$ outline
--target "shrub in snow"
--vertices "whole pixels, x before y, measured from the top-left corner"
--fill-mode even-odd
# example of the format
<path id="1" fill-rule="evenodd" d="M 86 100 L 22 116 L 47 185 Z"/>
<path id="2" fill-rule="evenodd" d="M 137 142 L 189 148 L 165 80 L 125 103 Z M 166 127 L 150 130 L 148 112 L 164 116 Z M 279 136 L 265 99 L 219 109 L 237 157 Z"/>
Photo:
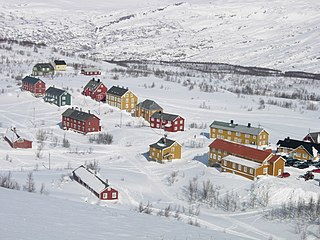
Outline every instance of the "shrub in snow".
<path id="1" fill-rule="evenodd" d="M 0 187 L 8 188 L 9 189 L 20 190 L 20 186 L 15 180 L 11 178 L 11 172 L 10 172 L 6 175 L 0 175 Z"/>
<path id="2" fill-rule="evenodd" d="M 35 184 L 33 177 L 33 172 L 29 172 L 27 176 L 27 180 L 25 185 L 23 185 L 23 190 L 29 192 L 34 192 L 36 191 Z"/>

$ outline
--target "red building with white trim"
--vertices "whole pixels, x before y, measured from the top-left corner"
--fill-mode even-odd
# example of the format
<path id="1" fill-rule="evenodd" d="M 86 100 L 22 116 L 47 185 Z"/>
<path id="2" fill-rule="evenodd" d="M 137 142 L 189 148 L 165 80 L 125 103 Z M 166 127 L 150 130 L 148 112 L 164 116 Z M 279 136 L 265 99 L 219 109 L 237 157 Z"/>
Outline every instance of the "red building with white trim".
<path id="1" fill-rule="evenodd" d="M 15 127 L 7 131 L 6 136 L 5 134 L 4 138 L 9 144 L 12 148 L 32 148 L 32 141 L 28 140 L 23 136 L 22 137 L 21 133 L 18 133 Z"/>
<path id="2" fill-rule="evenodd" d="M 84 167 L 82 164 L 81 166 L 76 169 L 72 172 L 73 174 L 73 179 L 85 187 L 101 200 L 117 200 L 118 198 L 118 192 L 116 189 L 112 188 L 108 185 L 107 180 L 105 183 L 102 179 L 95 175 L 93 171 Z"/>
<path id="3" fill-rule="evenodd" d="M 95 78 L 94 78 L 90 80 L 84 88 L 82 94 L 86 96 L 89 96 L 93 99 L 97 101 L 106 101 L 106 94 L 108 89 L 107 88 L 100 80 L 100 79 L 95 80 Z"/>
<path id="4" fill-rule="evenodd" d="M 92 76 L 90 75 L 101 75 L 101 71 L 97 69 L 93 68 L 85 68 L 81 69 L 81 74 Z"/>
<path id="5" fill-rule="evenodd" d="M 182 117 L 178 115 L 171 114 L 160 112 L 156 112 L 152 114 L 150 118 L 150 127 L 153 128 L 163 129 L 166 131 L 171 132 L 184 131 L 184 125 L 185 119 Z"/>
<path id="6" fill-rule="evenodd" d="M 44 95 L 45 91 L 46 91 L 46 87 L 45 82 L 44 82 L 41 80 L 40 79 L 28 76 L 27 76 L 23 79 L 22 80 L 22 90 L 28 91 L 36 95 L 36 96 L 40 96 Z"/>
<path id="7" fill-rule="evenodd" d="M 101 131 L 100 120 L 100 119 L 93 114 L 91 114 L 89 110 L 87 114 L 87 112 L 83 112 L 82 109 L 78 110 L 78 108 L 72 108 L 74 107 L 67 109 L 62 115 L 62 127 L 67 130 L 71 129 L 77 132 L 85 134 L 91 132 L 97 132 Z"/>

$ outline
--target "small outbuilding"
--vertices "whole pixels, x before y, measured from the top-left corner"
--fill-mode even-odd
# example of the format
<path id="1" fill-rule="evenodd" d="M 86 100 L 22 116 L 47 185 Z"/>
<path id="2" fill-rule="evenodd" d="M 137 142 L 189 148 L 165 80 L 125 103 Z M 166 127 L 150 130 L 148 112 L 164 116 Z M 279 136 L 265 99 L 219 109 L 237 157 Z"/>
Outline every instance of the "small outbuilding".
<path id="1" fill-rule="evenodd" d="M 7 131 L 4 137 L 4 138 L 12 148 L 32 148 L 32 142 L 31 140 L 27 140 L 24 136 L 22 136 L 20 132 L 19 134 L 14 126 L 13 128 L 12 128 L 8 130 Z"/>
<path id="2" fill-rule="evenodd" d="M 82 69 L 81 70 L 81 74 L 88 75 L 101 75 L 101 71 L 95 68 L 84 68 Z"/>
<path id="3" fill-rule="evenodd" d="M 58 71 L 66 71 L 66 66 L 67 68 L 66 62 L 63 60 L 55 60 L 53 65 L 54 65 L 55 70 Z"/>
<path id="4" fill-rule="evenodd" d="M 85 187 L 101 200 L 117 200 L 118 198 L 118 191 L 115 189 L 110 187 L 108 183 L 108 181 L 104 181 L 95 174 L 92 170 L 88 169 L 82 165 L 81 166 L 75 169 L 72 173 L 73 175 L 73 179 Z"/>

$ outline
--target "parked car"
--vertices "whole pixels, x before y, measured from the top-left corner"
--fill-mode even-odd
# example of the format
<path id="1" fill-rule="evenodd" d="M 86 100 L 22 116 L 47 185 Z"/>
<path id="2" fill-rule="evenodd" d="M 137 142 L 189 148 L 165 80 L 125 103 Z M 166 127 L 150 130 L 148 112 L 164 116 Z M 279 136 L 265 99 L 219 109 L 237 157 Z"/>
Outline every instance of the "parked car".
<path id="1" fill-rule="evenodd" d="M 303 163 L 302 161 L 296 160 L 293 164 L 292 166 L 295 167 L 297 167 Z"/>
<path id="2" fill-rule="evenodd" d="M 303 175 L 303 177 L 305 180 L 306 181 L 312 179 L 314 179 L 314 176 L 312 172 L 308 171 Z"/>
<path id="3" fill-rule="evenodd" d="M 296 162 L 300 162 L 301 161 L 292 158 L 288 158 L 285 163 L 285 166 L 293 166 Z"/>
<path id="4" fill-rule="evenodd" d="M 282 178 L 286 178 L 290 176 L 290 173 L 288 172 L 283 172 L 283 173 L 278 176 L 278 177 Z"/>
<path id="5" fill-rule="evenodd" d="M 320 173 L 320 169 L 313 169 L 312 172 L 316 173 Z"/>
<path id="6" fill-rule="evenodd" d="M 297 168 L 302 169 L 309 168 L 309 164 L 307 162 L 303 162 L 297 166 Z"/>

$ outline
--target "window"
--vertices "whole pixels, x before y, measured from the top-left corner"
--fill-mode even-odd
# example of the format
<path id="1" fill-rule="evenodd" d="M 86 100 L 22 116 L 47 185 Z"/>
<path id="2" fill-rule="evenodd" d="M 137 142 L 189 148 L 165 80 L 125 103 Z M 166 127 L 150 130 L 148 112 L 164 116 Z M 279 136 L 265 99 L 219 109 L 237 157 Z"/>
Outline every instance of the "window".
<path id="1" fill-rule="evenodd" d="M 245 138 L 249 138 L 251 136 L 249 134 L 245 134 Z"/>
<path id="2" fill-rule="evenodd" d="M 151 152 L 151 155 L 154 156 L 154 152 Z"/>
<path id="3" fill-rule="evenodd" d="M 247 172 L 247 168 L 248 167 L 244 166 L 244 172 Z"/>
<path id="4" fill-rule="evenodd" d="M 177 127 L 174 127 L 174 130 L 177 130 Z"/>
<path id="5" fill-rule="evenodd" d="M 91 124 L 91 122 L 88 122 L 89 127 Z"/>
<path id="6" fill-rule="evenodd" d="M 219 133 L 223 133 L 223 130 L 221 129 L 218 130 Z"/>
<path id="7" fill-rule="evenodd" d="M 296 157 L 301 157 L 301 154 L 297 152 L 295 154 Z"/>
<path id="8" fill-rule="evenodd" d="M 218 151 L 219 155 L 221 152 L 220 148 Z"/>
<path id="9" fill-rule="evenodd" d="M 249 140 L 246 139 L 245 142 L 247 144 L 249 144 Z"/>
<path id="10" fill-rule="evenodd" d="M 151 123 L 151 127 L 154 127 L 154 123 Z"/>
<path id="11" fill-rule="evenodd" d="M 263 174 L 267 174 L 267 168 L 263 168 Z"/>
<path id="12" fill-rule="evenodd" d="M 236 164 L 234 163 L 232 163 L 232 168 L 236 169 L 234 168 L 236 168 Z"/>
<path id="13" fill-rule="evenodd" d="M 238 170 L 241 171 L 241 166 L 242 165 L 238 164 Z"/>
<path id="14" fill-rule="evenodd" d="M 303 158 L 307 158 L 307 154 L 303 153 Z"/>
<path id="15" fill-rule="evenodd" d="M 221 159 L 221 156 L 218 156 L 218 161 L 222 160 Z"/>
<path id="16" fill-rule="evenodd" d="M 249 168 L 250 174 L 253 174 L 253 169 L 251 168 Z"/>
<path id="17" fill-rule="evenodd" d="M 175 150 L 173 146 L 171 149 L 171 152 L 175 152 L 173 151 Z"/>
<path id="18" fill-rule="evenodd" d="M 217 155 L 215 154 L 213 154 L 213 159 L 216 159 L 217 157 Z"/>
<path id="19" fill-rule="evenodd" d="M 238 136 L 238 137 L 242 135 L 240 134 L 242 133 L 236 132 L 236 136 Z"/>
<path id="20" fill-rule="evenodd" d="M 95 131 L 95 128 L 93 126 L 92 131 Z"/>
<path id="21" fill-rule="evenodd" d="M 231 135 L 231 131 L 226 132 L 229 134 L 227 135 Z"/>
<path id="22" fill-rule="evenodd" d="M 152 116 L 151 121 L 154 121 L 154 118 Z"/>
<path id="23" fill-rule="evenodd" d="M 253 139 L 256 139 L 256 136 L 253 136 Z"/>
<path id="24" fill-rule="evenodd" d="M 183 124 L 183 120 L 180 120 L 180 124 Z"/>
<path id="25" fill-rule="evenodd" d="M 118 193 L 114 192 L 112 194 L 112 199 L 116 199 L 117 198 L 117 194 Z"/>
<path id="26" fill-rule="evenodd" d="M 224 166 L 227 166 L 227 162 L 228 161 L 224 160 Z"/>
<path id="27" fill-rule="evenodd" d="M 215 132 L 217 130 L 213 128 L 212 130 L 211 128 L 212 132 Z"/>
<path id="28" fill-rule="evenodd" d="M 217 136 L 214 134 L 212 134 L 212 138 L 215 138 Z"/>

